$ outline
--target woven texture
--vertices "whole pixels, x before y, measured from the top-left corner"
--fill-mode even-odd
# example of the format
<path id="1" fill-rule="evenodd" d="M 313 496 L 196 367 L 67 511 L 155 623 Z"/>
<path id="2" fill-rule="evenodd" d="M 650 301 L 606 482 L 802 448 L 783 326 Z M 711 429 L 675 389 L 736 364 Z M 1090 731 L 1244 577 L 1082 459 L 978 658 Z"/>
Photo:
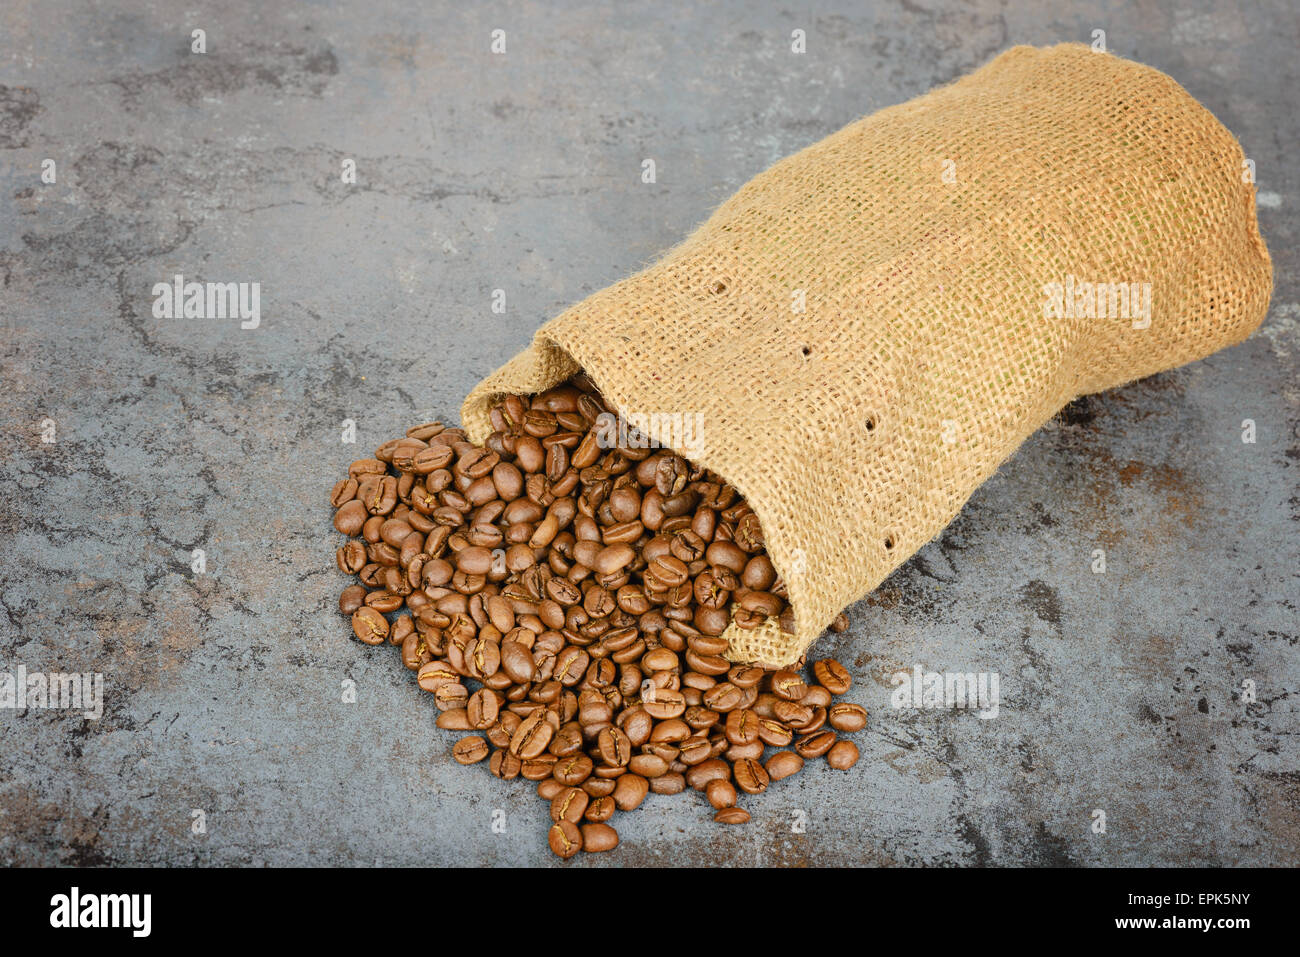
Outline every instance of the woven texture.
<path id="1" fill-rule="evenodd" d="M 1272 286 L 1271 263 L 1256 224 L 1253 185 L 1243 182 L 1243 152 L 1232 135 L 1173 80 L 1158 71 L 1077 45 L 1012 48 L 967 78 L 854 123 L 757 175 L 657 264 L 589 297 L 541 327 L 529 347 L 479 384 L 464 401 L 462 422 L 475 441 L 489 434 L 487 406 L 502 394 L 539 392 L 583 368 L 617 410 L 626 413 L 699 413 L 701 446 L 688 456 L 734 484 L 760 517 L 770 557 L 787 584 L 797 631 L 728 629 L 732 659 L 782 665 L 796 661 L 842 608 L 863 596 L 948 524 L 979 484 L 1069 400 L 1206 356 L 1251 334 L 1266 313 Z M 1125 284 L 1129 304 L 1104 290 L 1098 305 L 1094 283 Z"/>

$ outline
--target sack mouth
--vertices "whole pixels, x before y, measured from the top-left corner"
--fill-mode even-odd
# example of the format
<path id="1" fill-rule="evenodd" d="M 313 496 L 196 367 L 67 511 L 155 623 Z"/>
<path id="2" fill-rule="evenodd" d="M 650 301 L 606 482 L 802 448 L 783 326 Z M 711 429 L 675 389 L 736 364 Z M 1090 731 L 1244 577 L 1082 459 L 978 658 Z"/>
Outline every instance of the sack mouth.
<path id="1" fill-rule="evenodd" d="M 636 400 L 620 393 L 611 368 L 620 358 L 607 353 L 608 341 L 592 342 L 590 347 L 555 336 L 551 327 L 544 333 L 540 331 L 526 349 L 469 393 L 462 407 L 462 425 L 471 441 L 482 445 L 492 430 L 488 413 L 493 405 L 510 394 L 536 394 L 563 382 L 580 372 L 588 376 L 612 411 L 643 434 L 657 446 L 673 451 L 697 466 L 711 470 L 732 486 L 755 512 L 764 531 L 767 554 L 781 580 L 785 583 L 796 629 L 794 633 L 784 632 L 771 618 L 752 629 L 742 629 L 733 623 L 723 633 L 730 645 L 726 657 L 737 662 L 775 668 L 792 666 L 804 655 L 796 649 L 807 644 L 800 628 L 803 607 L 800 576 L 788 574 L 801 563 L 801 549 L 773 540 L 768 524 L 774 524 L 775 511 L 763 500 L 762 492 L 733 470 L 712 461 L 707 446 L 681 448 L 667 432 L 688 412 L 661 409 L 662 415 L 635 408 Z M 791 649 L 786 655 L 748 655 L 738 649 L 752 646 Z M 514 390 L 498 387 L 497 380 L 514 383 Z"/>

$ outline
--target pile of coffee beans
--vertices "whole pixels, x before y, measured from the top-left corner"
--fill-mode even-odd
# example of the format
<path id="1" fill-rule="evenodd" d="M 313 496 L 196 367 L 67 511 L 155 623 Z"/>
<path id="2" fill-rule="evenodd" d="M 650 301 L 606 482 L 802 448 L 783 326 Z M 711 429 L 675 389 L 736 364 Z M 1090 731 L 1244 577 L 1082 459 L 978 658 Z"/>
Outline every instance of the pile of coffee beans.
<path id="1" fill-rule="evenodd" d="M 462 765 L 483 762 L 500 778 L 534 780 L 550 808 L 549 846 L 560 858 L 615 848 L 619 839 L 609 820 L 640 805 L 648 793 L 703 792 L 720 823 L 744 823 L 750 814 L 738 805 L 738 792 L 758 794 L 818 756 L 843 770 L 858 761 L 858 747 L 838 734 L 865 728 L 868 714 L 860 705 L 832 701 L 850 688 L 851 675 L 834 659 L 778 672 L 728 661 L 723 633 L 730 623 L 747 630 L 773 617 L 793 631 L 785 587 L 767 556 L 757 516 L 721 478 L 622 429 L 607 429 L 609 412 L 592 384 L 583 376 L 534 397 L 509 396 L 491 410 L 492 434 L 478 447 L 461 430 L 432 423 L 411 429 L 352 465 L 331 493 L 335 528 L 349 538 L 337 551 L 337 565 L 361 581 L 344 589 L 338 602 L 360 642 L 399 645 L 402 661 L 437 704 L 438 727 L 464 733 L 451 752 Z M 601 439 L 614 433 L 631 439 L 607 448 Z"/>

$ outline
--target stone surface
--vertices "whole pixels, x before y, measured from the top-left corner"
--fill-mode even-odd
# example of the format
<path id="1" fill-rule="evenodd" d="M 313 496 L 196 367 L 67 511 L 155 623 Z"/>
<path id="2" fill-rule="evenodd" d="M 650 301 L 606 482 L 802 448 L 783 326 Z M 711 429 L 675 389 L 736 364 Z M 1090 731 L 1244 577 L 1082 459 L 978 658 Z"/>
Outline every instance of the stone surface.
<path id="1" fill-rule="evenodd" d="M 561 308 L 653 259 L 755 172 L 862 115 L 958 77 L 1012 44 L 1085 40 L 1104 28 L 1110 50 L 1168 71 L 1232 128 L 1257 166 L 1262 226 L 1277 268 L 1274 307 L 1260 334 L 1225 354 L 1074 405 L 979 490 L 957 521 L 851 613 L 852 628 L 814 647 L 847 663 L 871 718 L 856 768 L 834 773 L 821 762 L 744 804 L 755 816 L 745 827 L 716 826 L 702 797 L 650 797 L 641 812 L 616 817 L 620 849 L 569 864 L 1295 864 L 1300 862 L 1300 782 L 1296 734 L 1300 413 L 1296 207 L 1300 194 L 1292 65 L 1297 16 L 1292 3 L 1005 4 L 820 4 L 815 14 L 776 3 L 561 5 L 361 4 L 345 10 L 295 3 L 52 2 L 4 5 L 0 26 L 0 669 L 103 672 L 106 710 L 98 722 L 61 711 L 0 711 L 0 862 L 26 864 L 548 864 L 546 807 L 532 787 L 454 765 L 431 703 L 390 651 L 358 645 L 339 615 L 327 492 L 349 461 L 417 421 L 455 419 L 462 395 Z M 892 710 L 890 675 L 916 666 L 1000 673 L 1000 714 Z M 173 277 L 261 283 L 261 327 L 244 331 L 237 319 L 154 319 L 152 287 Z M 807 55 L 788 52 L 793 29 L 807 30 Z M 492 29 L 506 30 L 506 55 L 489 53 Z M 345 419 L 358 424 L 357 446 L 339 442 Z M 206 30 L 207 53 L 189 52 L 193 29 Z M 642 159 L 656 160 L 657 183 L 640 182 Z M 343 160 L 356 160 L 357 185 L 340 182 Z M 40 182 L 42 159 L 56 161 L 57 183 Z M 194 548 L 206 552 L 206 574 L 190 571 Z M 341 702 L 343 681 L 356 682 L 357 704 Z M 1258 441 L 1242 443 L 1242 420 L 1254 420 Z M 1095 548 L 1106 549 L 1106 573 L 1091 571 Z M 505 314 L 491 311 L 492 290 L 505 290 Z"/>

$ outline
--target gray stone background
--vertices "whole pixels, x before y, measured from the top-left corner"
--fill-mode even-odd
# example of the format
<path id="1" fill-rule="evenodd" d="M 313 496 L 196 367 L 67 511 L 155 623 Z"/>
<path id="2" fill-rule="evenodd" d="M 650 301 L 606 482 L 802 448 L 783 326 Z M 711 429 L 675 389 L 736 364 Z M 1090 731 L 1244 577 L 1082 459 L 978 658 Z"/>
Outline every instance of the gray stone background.
<path id="1" fill-rule="evenodd" d="M 0 860 L 7 864 L 547 864 L 545 809 L 532 787 L 452 764 L 432 706 L 389 650 L 359 646 L 338 614 L 328 490 L 350 460 L 418 421 L 455 418 L 464 393 L 563 307 L 654 259 L 751 175 L 860 116 L 957 78 L 1012 44 L 1086 40 L 1104 28 L 1110 50 L 1170 72 L 1232 129 L 1258 167 L 1260 219 L 1277 270 L 1273 308 L 1262 330 L 1244 344 L 1198 363 L 1074 405 L 980 489 L 957 521 L 851 613 L 852 630 L 818 645 L 850 665 L 871 719 L 859 764 L 846 775 L 819 765 L 747 802 L 755 820 L 741 829 L 715 826 L 699 796 L 657 797 L 618 821 L 621 850 L 574 864 L 1293 864 L 1300 862 L 1300 779 L 1297 775 L 1300 412 L 1296 211 L 1300 199 L 1294 54 L 1300 35 L 1294 2 L 872 3 L 317 3 L 10 0 L 0 29 L 0 669 L 101 671 L 108 682 L 101 721 L 54 711 L 0 712 Z M 1001 715 L 890 710 L 888 675 L 915 665 L 1000 672 Z M 262 283 L 262 327 L 245 332 L 235 320 L 155 320 L 151 287 L 173 277 Z M 807 55 L 788 52 L 792 29 L 807 30 Z M 507 31 L 507 55 L 488 53 L 494 28 Z M 340 182 L 342 159 L 357 160 L 357 186 Z M 358 422 L 358 445 L 340 444 L 343 420 Z M 208 53 L 190 53 L 192 29 L 207 30 Z M 639 182 L 644 157 L 657 160 L 657 184 Z M 193 548 L 206 550 L 207 574 L 190 572 Z M 40 182 L 44 158 L 56 160 L 57 183 Z M 1106 574 L 1089 569 L 1096 547 L 1107 549 Z M 341 703 L 342 680 L 356 682 L 358 703 Z M 490 311 L 494 288 L 506 290 L 507 312 Z M 206 812 L 206 834 L 191 832 L 192 809 Z M 1106 833 L 1090 833 L 1094 808 L 1106 812 Z M 1244 418 L 1256 421 L 1257 443 L 1241 442 Z M 57 423 L 54 444 L 40 441 L 43 419 Z"/>

